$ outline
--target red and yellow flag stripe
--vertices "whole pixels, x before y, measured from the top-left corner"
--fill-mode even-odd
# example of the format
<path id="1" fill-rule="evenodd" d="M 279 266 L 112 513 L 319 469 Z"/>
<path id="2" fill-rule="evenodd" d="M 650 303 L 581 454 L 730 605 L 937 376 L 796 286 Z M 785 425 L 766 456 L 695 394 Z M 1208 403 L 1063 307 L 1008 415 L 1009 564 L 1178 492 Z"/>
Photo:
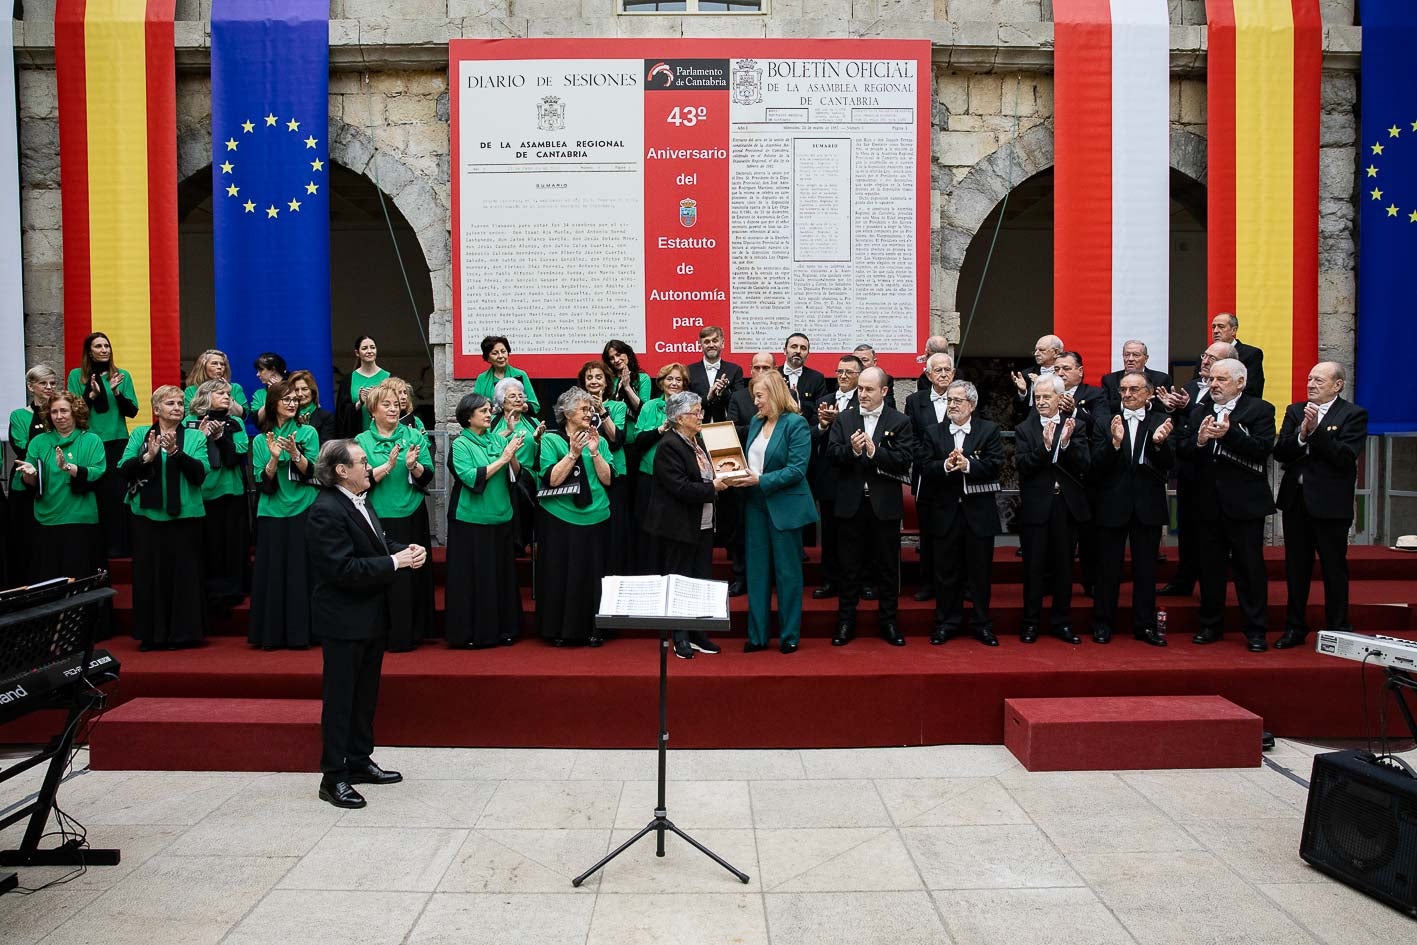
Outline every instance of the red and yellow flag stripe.
<path id="1" fill-rule="evenodd" d="M 1240 320 L 1240 338 L 1265 350 L 1265 397 L 1279 408 L 1306 396 L 1306 378 L 1317 357 L 1318 311 L 1318 183 L 1322 24 L 1317 0 L 1208 0 L 1208 313 L 1233 312 Z"/>
<path id="2" fill-rule="evenodd" d="M 91 331 L 105 331 L 113 343 L 116 364 L 131 372 L 140 407 L 138 422 L 147 422 L 149 393 L 158 385 L 178 382 L 180 376 L 174 29 L 174 0 L 59 0 L 54 18 L 64 240 L 65 349 L 68 366 L 78 365 L 82 340 Z"/>

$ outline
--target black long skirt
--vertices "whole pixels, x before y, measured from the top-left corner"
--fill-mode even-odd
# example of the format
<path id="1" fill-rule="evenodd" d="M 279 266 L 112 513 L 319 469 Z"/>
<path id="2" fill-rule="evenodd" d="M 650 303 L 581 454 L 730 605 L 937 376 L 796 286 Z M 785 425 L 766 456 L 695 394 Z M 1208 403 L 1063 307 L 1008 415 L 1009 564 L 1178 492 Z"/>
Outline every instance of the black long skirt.
<path id="1" fill-rule="evenodd" d="M 209 605 L 218 610 L 230 610 L 244 597 L 250 587 L 250 531 L 247 500 L 244 494 L 218 497 L 206 501 L 203 525 L 203 553 L 205 568 L 205 587 Z"/>
<path id="2" fill-rule="evenodd" d="M 545 639 L 581 642 L 593 635 L 595 614 L 598 610 L 609 528 L 607 522 L 590 525 L 571 525 L 542 510 L 537 519 L 538 534 L 536 572 L 536 623 L 539 634 Z"/>
<path id="3" fill-rule="evenodd" d="M 94 524 L 40 525 L 32 522 L 27 532 L 29 543 L 21 576 L 30 584 L 58 577 L 83 578 L 109 566 L 101 525 Z"/>
<path id="4" fill-rule="evenodd" d="M 652 475 L 641 472 L 636 474 L 637 478 L 634 493 L 635 525 L 631 539 L 630 559 L 628 563 L 631 570 L 620 573 L 648 575 L 661 573 L 659 546 L 659 539 L 644 529 L 654 489 L 654 480 Z"/>
<path id="5" fill-rule="evenodd" d="M 100 521 L 109 558 L 129 557 L 133 552 L 131 533 L 133 516 L 125 500 L 127 483 L 118 471 L 119 464 L 126 447 L 126 440 L 104 441 L 107 470 L 95 487 Z"/>
<path id="6" fill-rule="evenodd" d="M 251 597 L 251 615 L 247 642 L 264 648 L 307 647 L 311 640 L 309 602 L 311 589 L 308 573 L 305 532 L 309 510 L 293 517 L 261 517 L 257 518 L 255 558 Z"/>
<path id="7" fill-rule="evenodd" d="M 133 516 L 133 636 L 143 643 L 160 647 L 188 645 L 204 640 L 206 633 L 205 589 L 203 580 L 202 521 L 198 517 L 155 522 L 142 516 Z"/>
<path id="8" fill-rule="evenodd" d="M 386 648 L 390 653 L 414 650 L 423 639 L 434 635 L 434 579 L 431 558 L 424 567 L 416 569 L 406 568 L 398 570 L 388 592 L 389 609 L 391 619 Z M 426 505 L 421 504 L 413 514 L 403 518 L 380 518 L 386 536 L 393 541 L 405 544 L 417 544 L 427 549 L 431 548 L 430 526 Z"/>
<path id="9" fill-rule="evenodd" d="M 628 476 L 616 476 L 608 490 L 610 508 L 609 531 L 609 548 L 606 561 L 605 574 L 626 575 L 634 573 L 631 549 L 637 547 L 636 537 L 640 534 L 634 523 L 633 493 Z"/>
<path id="10" fill-rule="evenodd" d="M 445 621 L 448 646 L 481 648 L 515 640 L 519 633 L 522 608 L 514 555 L 514 527 L 512 522 L 495 525 L 473 524 L 452 520 L 448 530 Z"/>
<path id="11" fill-rule="evenodd" d="M 533 474 L 528 473 L 520 476 L 511 490 L 511 496 L 514 508 L 514 516 L 512 521 L 514 550 L 517 556 L 524 556 L 535 540 L 536 501 L 534 497 L 535 479 Z"/>

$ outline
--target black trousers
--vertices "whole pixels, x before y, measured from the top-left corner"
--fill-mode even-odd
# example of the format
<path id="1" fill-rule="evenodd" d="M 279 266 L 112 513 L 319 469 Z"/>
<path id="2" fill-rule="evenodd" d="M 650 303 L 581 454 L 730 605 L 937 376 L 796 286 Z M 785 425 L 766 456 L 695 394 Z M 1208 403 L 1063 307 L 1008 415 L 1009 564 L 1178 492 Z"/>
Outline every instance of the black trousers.
<path id="1" fill-rule="evenodd" d="M 963 600 L 966 586 L 971 589 L 972 605 L 971 628 L 977 633 L 992 629 L 990 610 L 991 590 L 990 577 L 994 547 L 994 536 L 979 537 L 970 532 L 962 512 L 956 515 L 949 529 L 942 534 L 935 533 L 931 544 L 933 571 L 926 579 L 932 580 L 936 593 L 935 626 L 951 634 L 957 633 L 963 625 Z"/>
<path id="2" fill-rule="evenodd" d="M 373 720 L 377 703 L 385 641 L 382 636 L 371 640 L 349 640 L 322 638 L 323 660 L 322 699 L 322 747 L 321 770 L 329 781 L 342 781 L 350 770 L 368 764 L 374 747 Z"/>
<path id="3" fill-rule="evenodd" d="M 1199 534 L 1203 524 L 1198 517 L 1191 484 L 1184 480 L 1177 481 L 1178 565 L 1173 582 L 1188 590 L 1194 587 L 1198 580 L 1200 571 L 1199 554 Z"/>
<path id="4" fill-rule="evenodd" d="M 1077 524 L 1073 519 L 1062 494 L 1054 494 L 1046 524 L 1020 526 L 1020 538 L 1024 561 L 1024 594 L 1023 625 L 1040 625 L 1045 587 L 1052 592 L 1051 623 L 1055 627 L 1071 623 L 1072 565 Z"/>
<path id="5" fill-rule="evenodd" d="M 880 520 L 875 516 L 868 497 L 863 497 L 856 514 L 849 518 L 836 519 L 838 550 L 842 582 L 837 603 L 840 617 L 854 617 L 863 585 L 874 586 L 879 597 L 879 621 L 894 621 L 897 617 L 900 564 L 901 519 Z"/>
<path id="6" fill-rule="evenodd" d="M 664 574 L 675 574 L 706 580 L 711 578 L 713 539 L 713 530 L 706 529 L 701 531 L 699 541 L 689 543 L 661 537 L 656 539 L 660 556 L 660 565 Z M 673 637 L 675 644 L 707 639 L 707 635 L 700 631 L 674 630 Z"/>
<path id="7" fill-rule="evenodd" d="M 1202 630 L 1223 630 L 1227 574 L 1233 569 L 1235 589 L 1243 620 L 1243 631 L 1248 639 L 1262 639 L 1267 629 L 1267 583 L 1263 554 L 1264 519 L 1200 521 L 1199 538 L 1201 607 L 1199 613 L 1199 623 Z"/>
<path id="8" fill-rule="evenodd" d="M 1083 586 L 1091 588 L 1096 593 L 1095 585 L 1098 580 L 1098 560 L 1100 549 L 1098 529 L 1093 521 L 1077 523 L 1077 554 L 1080 581 Z M 1090 503 L 1095 508 L 1096 504 L 1089 495 Z"/>
<path id="9" fill-rule="evenodd" d="M 1093 631 L 1112 632 L 1116 627 L 1116 615 L 1127 544 L 1131 546 L 1133 595 L 1132 626 L 1134 631 L 1154 629 L 1156 608 L 1156 570 L 1162 527 L 1144 525 L 1133 520 L 1128 525 L 1116 527 L 1097 526 L 1098 559 L 1096 563 L 1093 612 Z"/>
<path id="10" fill-rule="evenodd" d="M 936 538 L 926 509 L 917 507 L 919 530 L 919 545 L 920 567 L 919 587 L 938 590 L 939 585 L 935 576 L 936 546 Z"/>
<path id="11" fill-rule="evenodd" d="M 821 576 L 823 584 L 837 584 L 844 579 L 840 555 L 839 523 L 835 515 L 835 502 L 820 500 L 819 527 L 821 554 Z"/>
<path id="12" fill-rule="evenodd" d="M 746 554 L 743 523 L 744 505 L 741 490 L 727 489 L 718 495 L 716 506 L 719 517 L 716 528 L 717 533 L 715 543 L 727 549 L 730 556 L 732 580 L 746 582 Z"/>
<path id="13" fill-rule="evenodd" d="M 1299 506 L 1282 514 L 1285 546 L 1285 564 L 1288 595 L 1286 630 L 1303 633 L 1308 631 L 1306 616 L 1315 552 L 1319 559 L 1325 591 L 1325 629 L 1351 631 L 1348 616 L 1349 577 L 1346 557 L 1348 532 L 1351 522 L 1339 519 L 1315 519 L 1305 510 L 1301 500 Z"/>

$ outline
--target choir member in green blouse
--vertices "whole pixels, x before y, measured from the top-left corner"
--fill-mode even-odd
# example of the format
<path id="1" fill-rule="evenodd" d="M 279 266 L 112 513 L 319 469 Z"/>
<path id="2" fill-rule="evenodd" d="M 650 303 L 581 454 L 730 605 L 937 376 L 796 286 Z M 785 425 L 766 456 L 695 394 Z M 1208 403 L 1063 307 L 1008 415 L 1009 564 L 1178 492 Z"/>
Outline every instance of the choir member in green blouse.
<path id="1" fill-rule="evenodd" d="M 498 645 L 512 645 L 518 636 L 521 614 L 521 600 L 516 571 L 513 538 L 514 514 L 512 476 L 534 475 L 534 467 L 523 467 L 519 458 L 529 438 L 524 430 L 514 426 L 507 437 L 492 430 L 492 405 L 484 396 L 474 393 L 462 397 L 455 415 L 462 432 L 451 441 L 449 465 L 453 476 L 447 549 L 446 635 L 449 646 L 478 649 Z"/>
<path id="2" fill-rule="evenodd" d="M 651 574 L 660 573 L 659 556 L 653 536 L 642 530 L 648 512 L 654 481 L 654 460 L 659 440 L 672 429 L 665 412 L 666 402 L 669 397 L 688 389 L 688 370 L 682 363 L 672 362 L 660 368 L 656 383 L 660 395 L 645 403 L 635 423 L 634 447 L 639 460 L 634 488 L 635 521 L 641 525 L 632 536 L 631 563 L 636 573 Z"/>
<path id="3" fill-rule="evenodd" d="M 557 398 L 554 417 L 560 429 L 543 435 L 537 473 L 540 503 L 537 521 L 536 616 L 539 633 L 556 646 L 584 643 L 597 647 L 604 641 L 594 622 L 599 603 L 601 579 L 605 572 L 609 511 L 608 489 L 614 476 L 599 431 L 594 426 L 594 399 L 586 391 L 574 386 Z"/>
<path id="4" fill-rule="evenodd" d="M 24 461 L 29 444 L 34 437 L 46 431 L 45 411 L 50 398 L 61 389 L 61 381 L 57 372 L 48 365 L 39 363 L 26 373 L 27 406 L 14 410 L 9 417 L 8 440 L 15 462 Z M 29 547 L 31 538 L 30 531 L 34 527 L 33 492 L 24 488 L 19 471 L 15 469 L 12 474 L 8 502 L 8 525 L 5 537 L 6 579 L 5 586 L 13 586 L 27 579 L 31 566 Z"/>
<path id="5" fill-rule="evenodd" d="M 274 352 L 262 352 L 252 363 L 261 386 L 251 396 L 248 414 L 249 427 L 259 430 L 260 420 L 260 413 L 265 406 L 269 388 L 276 383 L 285 379 L 287 372 L 287 366 L 283 356 Z"/>
<path id="6" fill-rule="evenodd" d="M 426 433 L 426 428 L 423 422 L 414 411 L 412 385 L 407 381 L 401 378 L 392 378 L 398 387 L 400 402 L 400 423 L 416 430 L 421 433 Z"/>
<path id="7" fill-rule="evenodd" d="M 510 341 L 504 336 L 486 336 L 481 343 L 482 359 L 489 364 L 488 368 L 475 378 L 474 391 L 495 402 L 495 390 L 498 383 L 509 378 L 521 381 L 526 398 L 529 412 L 533 417 L 540 413 L 540 405 L 529 376 L 523 371 L 509 365 Z"/>
<path id="8" fill-rule="evenodd" d="M 520 433 L 523 445 L 517 456 L 520 465 L 529 470 L 535 470 L 540 441 L 546 426 L 527 413 L 529 407 L 521 380 L 509 377 L 498 382 L 491 397 L 493 417 L 492 432 L 507 440 Z M 534 539 L 535 491 L 534 476 L 520 476 L 513 491 L 513 503 L 516 511 L 513 542 L 518 555 L 524 554 Z"/>
<path id="9" fill-rule="evenodd" d="M 641 370 L 635 353 L 629 345 L 619 339 L 610 341 L 603 347 L 602 360 L 610 369 L 611 381 L 609 399 L 618 399 L 626 404 L 628 417 L 633 421 L 638 415 L 644 402 L 651 400 L 651 378 Z"/>
<path id="10" fill-rule="evenodd" d="M 210 469 L 205 431 L 184 425 L 185 406 L 182 388 L 165 384 L 154 391 L 151 400 L 153 424 L 133 430 L 120 464 L 133 514 L 133 632 L 143 650 L 195 646 L 203 640 L 206 632 L 206 604 L 202 550 L 204 507 L 202 488 Z"/>
<path id="11" fill-rule="evenodd" d="M 280 647 L 305 648 L 310 645 L 309 590 L 305 527 L 309 509 L 319 492 L 312 474 L 320 445 L 313 427 L 299 423 L 300 399 L 288 381 L 279 381 L 268 389 L 267 407 L 261 414 L 260 432 L 251 442 L 252 468 L 260 495 L 257 508 L 255 564 L 252 583 L 249 643 L 270 650 Z"/>
<path id="12" fill-rule="evenodd" d="M 83 398 L 89 411 L 89 429 L 103 441 L 109 474 L 97 487 L 100 521 L 103 529 L 109 557 L 128 557 L 130 553 L 130 516 L 124 494 L 124 485 L 116 471 L 128 441 L 127 419 L 138 415 L 138 403 L 130 373 L 117 367 L 111 342 L 103 332 L 93 332 L 83 340 L 81 366 L 71 370 L 68 376 L 67 389 Z"/>
<path id="13" fill-rule="evenodd" d="M 610 515 L 606 574 L 630 574 L 632 536 L 636 531 L 632 521 L 633 497 L 630 479 L 627 475 L 627 453 L 628 441 L 633 431 L 624 400 L 609 398 L 611 370 L 602 360 L 591 360 L 583 364 L 577 373 L 577 385 L 592 396 L 594 413 L 600 418 L 597 428 L 608 449 L 614 478 L 609 489 Z"/>
<path id="14" fill-rule="evenodd" d="M 40 411 L 44 419 L 44 430 L 30 438 L 24 458 L 15 467 L 23 490 L 32 497 L 33 525 L 26 533 L 25 568 L 21 575 L 31 583 L 60 576 L 82 578 L 108 566 L 94 488 L 106 471 L 105 448 L 99 436 L 87 431 L 88 420 L 87 404 L 76 394 L 62 392 L 52 395 Z"/>
<path id="15" fill-rule="evenodd" d="M 356 365 L 349 375 L 340 380 L 336 394 L 336 429 L 339 436 L 352 438 L 370 427 L 371 419 L 365 393 L 391 377 L 390 372 L 380 367 L 377 362 L 378 350 L 375 340 L 367 335 L 361 335 L 356 340 L 354 347 Z"/>
<path id="16" fill-rule="evenodd" d="M 401 379 L 392 378 L 369 390 L 366 399 L 373 411 L 372 426 L 354 439 L 367 456 L 373 483 L 366 498 L 382 525 L 386 539 L 406 545 L 431 546 L 431 531 L 424 495 L 434 476 L 427 439 L 423 432 L 401 423 Z M 432 568 L 400 568 L 388 588 L 390 621 L 386 649 L 392 652 L 410 651 L 434 632 L 434 589 Z"/>
<path id="17" fill-rule="evenodd" d="M 247 408 L 246 396 L 240 384 L 232 381 L 228 357 L 221 350 L 209 349 L 200 354 L 187 378 L 187 385 L 184 391 L 184 401 L 190 414 L 191 404 L 197 393 L 200 385 L 209 380 L 224 380 L 229 383 L 230 405 L 229 415 L 238 418 L 244 418 Z"/>
<path id="18" fill-rule="evenodd" d="M 299 370 L 289 374 L 289 383 L 296 396 L 300 399 L 301 405 L 298 415 L 302 423 L 314 428 L 320 445 L 335 439 L 336 423 L 332 412 L 321 407 L 318 386 L 312 373 L 305 370 Z"/>
<path id="19" fill-rule="evenodd" d="M 242 421 L 231 414 L 233 385 L 222 379 L 214 379 L 201 383 L 189 406 L 191 420 L 204 435 L 210 469 L 202 488 L 205 510 L 203 536 L 206 593 L 209 604 L 218 611 L 228 611 L 240 601 L 249 586 L 249 563 L 250 541 L 249 510 L 246 495 L 249 478 L 249 439 Z"/>

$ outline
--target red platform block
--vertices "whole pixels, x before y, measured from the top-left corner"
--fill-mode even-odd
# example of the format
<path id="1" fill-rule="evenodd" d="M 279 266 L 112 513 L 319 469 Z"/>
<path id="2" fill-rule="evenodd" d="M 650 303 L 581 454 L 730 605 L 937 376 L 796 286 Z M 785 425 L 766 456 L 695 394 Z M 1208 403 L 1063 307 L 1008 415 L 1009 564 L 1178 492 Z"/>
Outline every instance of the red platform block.
<path id="1" fill-rule="evenodd" d="M 223 770 L 287 772 L 318 772 L 321 749 L 320 724 L 321 704 L 319 700 L 207 698 L 136 698 L 108 712 L 94 729 L 90 741 L 90 767 L 96 770 Z"/>
<path id="2" fill-rule="evenodd" d="M 1261 764 L 1263 719 L 1220 696 L 1151 696 L 1005 699 L 1004 743 L 1029 771 L 1252 767 Z"/>

